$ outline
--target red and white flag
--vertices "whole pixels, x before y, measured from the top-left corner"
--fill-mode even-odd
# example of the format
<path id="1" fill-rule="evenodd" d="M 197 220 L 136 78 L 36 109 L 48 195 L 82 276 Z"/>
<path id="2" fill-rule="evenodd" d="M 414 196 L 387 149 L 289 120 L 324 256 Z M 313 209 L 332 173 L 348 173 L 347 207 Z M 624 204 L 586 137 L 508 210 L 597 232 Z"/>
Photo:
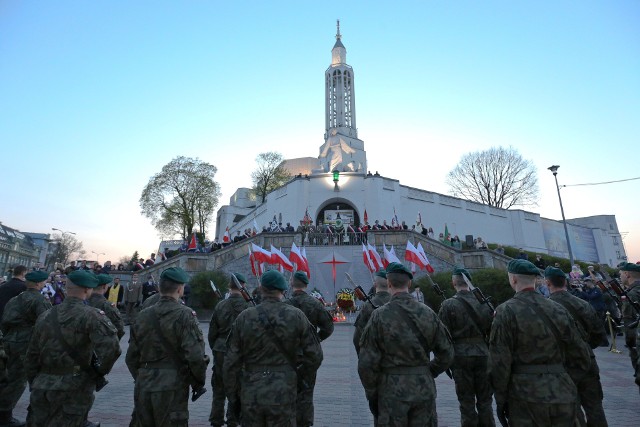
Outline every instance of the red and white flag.
<path id="1" fill-rule="evenodd" d="M 396 262 L 400 263 L 400 261 L 397 257 L 393 251 L 393 246 L 391 250 L 392 251 L 387 250 L 386 245 L 383 244 L 383 252 L 384 258 L 382 261 L 385 268 L 392 262 Z"/>
<path id="2" fill-rule="evenodd" d="M 253 254 L 255 259 L 261 263 L 271 263 L 272 259 L 272 256 L 270 252 L 264 249 L 263 248 L 252 243 L 251 246 L 251 250 Z"/>
<path id="3" fill-rule="evenodd" d="M 372 261 L 369 255 L 367 248 L 363 242 L 362 246 L 363 252 L 363 261 L 365 265 L 366 265 L 370 272 L 375 272 L 376 270 L 375 266 Z"/>
<path id="4" fill-rule="evenodd" d="M 421 244 L 422 243 L 418 243 L 417 249 L 421 257 L 424 261 L 426 266 L 425 265 L 426 270 L 430 273 L 432 273 L 435 271 L 431 265 Z"/>
<path id="5" fill-rule="evenodd" d="M 223 242 L 227 243 L 230 242 L 230 237 L 229 228 L 227 225 L 225 232 L 223 236 Z"/>
<path id="6" fill-rule="evenodd" d="M 421 255 L 417 248 L 408 240 L 405 252 L 405 259 L 408 261 L 418 265 L 421 269 L 425 269 L 428 262 L 424 260 Z"/>
<path id="7" fill-rule="evenodd" d="M 271 244 L 272 264 L 279 264 L 283 268 L 288 271 L 293 272 L 293 265 L 285 255 L 279 250 L 272 245 Z"/>
<path id="8" fill-rule="evenodd" d="M 251 266 L 252 273 L 257 277 L 261 275 L 263 271 L 261 262 L 257 260 L 255 254 L 249 249 L 250 256 L 249 258 Z"/>
<path id="9" fill-rule="evenodd" d="M 294 264 L 297 269 L 303 271 L 307 272 L 307 267 L 304 259 L 299 249 L 295 243 L 292 243 L 291 252 L 290 250 L 289 259 L 292 264 Z"/>
<path id="10" fill-rule="evenodd" d="M 311 279 L 310 269 L 305 247 L 302 247 L 300 252 L 303 259 L 305 263 L 307 269 L 306 271 L 309 279 Z"/>
<path id="11" fill-rule="evenodd" d="M 367 242 L 367 247 L 369 255 L 374 265 L 376 270 L 383 268 L 383 262 L 380 256 L 375 247 L 371 246 L 371 244 Z"/>
<path id="12" fill-rule="evenodd" d="M 188 251 L 195 251 L 197 248 L 196 234 L 194 233 L 193 233 L 189 244 L 187 250 Z"/>

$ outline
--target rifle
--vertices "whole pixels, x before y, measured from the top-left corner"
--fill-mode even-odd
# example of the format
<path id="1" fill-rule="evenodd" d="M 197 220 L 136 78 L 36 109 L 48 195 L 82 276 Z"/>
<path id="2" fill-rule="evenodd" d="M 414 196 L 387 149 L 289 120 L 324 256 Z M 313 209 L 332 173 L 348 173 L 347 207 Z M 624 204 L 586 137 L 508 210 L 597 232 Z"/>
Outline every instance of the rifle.
<path id="1" fill-rule="evenodd" d="M 426 276 L 435 292 L 441 296 L 444 302 L 447 298 L 444 292 L 440 286 L 432 280 L 432 279 L 428 273 Z"/>
<path id="2" fill-rule="evenodd" d="M 624 296 L 626 300 L 636 312 L 636 319 L 631 322 L 628 326 L 625 321 L 625 327 L 632 328 L 636 327 L 640 321 L 640 304 L 629 297 L 628 293 L 615 279 L 611 279 L 608 283 L 616 294 L 621 298 Z"/>
<path id="3" fill-rule="evenodd" d="M 218 299 L 222 299 L 222 295 L 221 293 L 215 285 L 213 281 L 211 280 L 210 279 L 210 284 L 213 291 L 215 295 Z"/>
<path id="4" fill-rule="evenodd" d="M 462 274 L 465 282 L 478 301 L 482 304 L 486 304 L 488 306 L 492 313 L 495 313 L 495 306 L 490 302 L 490 297 L 486 297 L 483 293 L 480 288 L 474 286 L 471 282 L 466 275 Z"/>
<path id="5" fill-rule="evenodd" d="M 372 299 L 370 297 L 364 290 L 360 285 L 356 285 L 349 274 L 345 273 L 346 276 L 348 280 L 354 287 L 354 295 L 361 301 L 370 303 L 375 310 L 379 307 L 377 305 L 373 303 Z"/>
<path id="6" fill-rule="evenodd" d="M 621 312 L 622 310 L 622 303 L 620 299 L 616 293 L 608 286 L 602 281 L 597 279 L 595 275 L 591 273 L 592 280 L 593 280 L 603 293 L 607 293 L 615 302 Z"/>
<path id="7" fill-rule="evenodd" d="M 255 300 L 247 290 L 245 286 L 240 282 L 234 274 L 231 274 L 231 277 L 234 283 L 239 290 L 246 302 L 250 302 L 253 306 L 257 305 Z"/>

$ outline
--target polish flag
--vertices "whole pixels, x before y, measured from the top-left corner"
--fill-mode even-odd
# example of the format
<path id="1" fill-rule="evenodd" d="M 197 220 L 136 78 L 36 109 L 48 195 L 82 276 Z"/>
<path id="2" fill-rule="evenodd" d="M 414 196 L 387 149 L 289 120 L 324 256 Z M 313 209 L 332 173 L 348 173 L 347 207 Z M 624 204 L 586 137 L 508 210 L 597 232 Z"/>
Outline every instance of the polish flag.
<path id="1" fill-rule="evenodd" d="M 271 244 L 272 264 L 279 264 L 283 268 L 288 271 L 293 272 L 293 265 L 285 255 L 279 250 L 272 245 Z"/>
<path id="2" fill-rule="evenodd" d="M 249 250 L 250 256 L 249 258 L 251 266 L 252 273 L 257 277 L 261 275 L 262 274 L 262 270 L 260 261 L 257 260 L 255 254 Z"/>
<path id="3" fill-rule="evenodd" d="M 253 254 L 255 259 L 261 263 L 271 263 L 272 256 L 270 252 L 265 250 L 265 249 L 252 243 L 251 246 L 251 251 Z"/>
<path id="4" fill-rule="evenodd" d="M 382 261 L 385 268 L 392 262 L 396 262 L 400 263 L 400 261 L 397 257 L 393 251 L 393 246 L 391 251 L 387 250 L 386 245 L 383 244 L 383 252 L 384 258 Z"/>
<path id="5" fill-rule="evenodd" d="M 377 270 L 376 269 L 370 257 L 367 249 L 363 242 L 362 246 L 363 252 L 363 260 L 365 265 L 366 265 L 370 272 L 374 272 Z"/>
<path id="6" fill-rule="evenodd" d="M 308 259 L 306 255 L 306 251 L 305 247 L 302 247 L 301 251 L 301 255 L 305 263 L 307 269 L 306 271 L 309 279 L 311 279 L 310 269 Z"/>
<path id="7" fill-rule="evenodd" d="M 223 242 L 227 243 L 230 242 L 230 237 L 229 228 L 227 225 L 225 232 L 223 236 Z"/>
<path id="8" fill-rule="evenodd" d="M 430 273 L 434 273 L 435 270 L 433 268 L 430 263 L 422 246 L 421 243 L 418 243 L 417 249 L 426 266 L 426 270 Z"/>
<path id="9" fill-rule="evenodd" d="M 427 260 L 423 259 L 418 249 L 408 240 L 405 252 L 405 259 L 410 262 L 418 265 L 421 269 L 425 269 L 427 264 Z"/>
<path id="10" fill-rule="evenodd" d="M 196 234 L 194 233 L 193 233 L 189 244 L 187 250 L 188 251 L 195 251 L 197 248 L 196 238 Z"/>
<path id="11" fill-rule="evenodd" d="M 289 256 L 289 261 L 296 266 L 297 270 L 307 271 L 307 266 L 303 257 L 299 249 L 295 243 L 292 243 L 291 250 Z"/>
<path id="12" fill-rule="evenodd" d="M 377 270 L 383 268 L 383 262 L 380 256 L 375 247 L 371 246 L 371 244 L 367 242 L 367 247 L 369 255 L 376 269 Z"/>

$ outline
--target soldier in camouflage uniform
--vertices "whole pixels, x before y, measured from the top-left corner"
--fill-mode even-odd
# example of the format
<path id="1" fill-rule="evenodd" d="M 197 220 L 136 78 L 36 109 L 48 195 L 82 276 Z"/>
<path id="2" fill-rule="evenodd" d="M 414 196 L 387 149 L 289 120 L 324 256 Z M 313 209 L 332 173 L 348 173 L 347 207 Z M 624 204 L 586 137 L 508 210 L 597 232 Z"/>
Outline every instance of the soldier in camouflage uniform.
<path id="1" fill-rule="evenodd" d="M 580 403 L 586 415 L 586 423 L 582 411 L 578 410 L 578 416 L 581 425 L 596 426 L 608 426 L 602 403 L 603 395 L 598 366 L 593 349 L 599 346 L 602 341 L 607 339 L 604 325 L 591 305 L 587 302 L 570 294 L 566 287 L 566 277 L 563 271 L 558 268 L 548 266 L 544 272 L 547 285 L 550 291 L 550 299 L 564 307 L 576 322 L 583 339 L 589 346 L 591 362 L 589 371 L 585 373 L 581 371 L 571 373 L 576 369 L 571 365 L 572 361 L 567 360 L 567 369 L 571 374 L 572 378 L 580 378 L 576 385 Z"/>
<path id="2" fill-rule="evenodd" d="M 219 427 L 225 424 L 225 403 L 226 397 L 223 379 L 224 359 L 226 351 L 226 341 L 233 323 L 241 312 L 248 308 L 249 304 L 245 301 L 235 282 L 231 279 L 228 286 L 230 294 L 228 298 L 219 302 L 215 307 L 210 323 L 208 338 L 209 345 L 213 352 L 214 362 L 212 378 L 213 395 L 211 413 L 209 419 L 212 426 Z M 229 405 L 226 412 L 227 426 L 234 427 L 239 424 L 236 418 L 237 408 L 233 408 Z M 245 284 L 247 279 L 241 273 L 233 273 L 240 283 Z M 238 401 L 232 398 L 228 402 Z"/>
<path id="3" fill-rule="evenodd" d="M 51 305 L 40 292 L 48 277 L 47 273 L 39 271 L 34 271 L 26 274 L 26 290 L 10 300 L 6 305 L 2 317 L 1 327 L 4 337 L 4 349 L 8 358 L 7 365 L 8 381 L 0 384 L 0 426 L 22 426 L 24 422 L 14 419 L 12 412 L 23 393 L 26 387 L 27 381 L 24 364 L 24 359 L 34 326 L 39 315 L 51 308 Z"/>
<path id="4" fill-rule="evenodd" d="M 248 426 L 296 426 L 296 398 L 298 386 L 304 387 L 306 379 L 319 368 L 323 358 L 322 347 L 314 329 L 302 311 L 281 301 L 288 285 L 282 274 L 273 269 L 264 273 L 261 278 L 262 301 L 260 305 L 247 309 L 240 314 L 234 323 L 227 342 L 227 352 L 225 358 L 224 383 L 229 397 L 239 396 L 241 401 L 241 424 Z"/>
<path id="5" fill-rule="evenodd" d="M 452 285 L 457 292 L 455 296 L 444 301 L 438 314 L 440 318 L 451 334 L 454 343 L 455 357 L 452 372 L 461 413 L 461 426 L 465 427 L 488 426 L 495 426 L 492 405 L 492 392 L 489 380 L 488 359 L 489 352 L 487 343 L 493 318 L 493 314 L 487 306 L 479 302 L 470 290 L 463 276 L 472 279 L 470 274 L 465 268 L 455 268 L 452 274 Z"/>
<path id="6" fill-rule="evenodd" d="M 631 299 L 636 302 L 640 303 L 640 265 L 629 263 L 624 263 L 620 268 L 620 277 L 622 285 L 626 287 L 628 296 L 623 302 L 623 316 L 625 327 L 625 342 L 629 350 L 629 354 L 633 368 L 636 373 L 640 370 L 638 363 L 639 353 L 637 349 L 637 325 L 629 328 L 627 325 L 636 320 L 638 315 L 627 299 Z"/>
<path id="7" fill-rule="evenodd" d="M 415 300 L 408 292 L 413 275 L 406 267 L 394 261 L 388 265 L 386 269 L 391 299 L 388 303 L 374 311 L 362 335 L 358 366 L 358 370 L 372 414 L 377 417 L 377 426 L 437 426 L 437 416 L 435 404 L 436 391 L 434 378 L 448 368 L 454 360 L 454 350 L 448 331 L 433 311 L 427 306 Z M 430 362 L 430 355 L 433 351 L 434 357 Z"/>
<path id="8" fill-rule="evenodd" d="M 380 270 L 374 274 L 374 286 L 372 287 L 374 294 L 372 297 L 372 301 L 375 306 L 380 307 L 387 303 L 391 298 L 390 293 L 389 295 L 386 274 L 385 270 Z M 373 306 L 367 302 L 362 305 L 362 306 L 354 324 L 355 329 L 353 337 L 353 343 L 356 351 L 359 355 L 360 347 L 360 340 L 363 332 L 374 310 Z"/>
<path id="9" fill-rule="evenodd" d="M 140 312 L 131 330 L 131 336 L 125 362 L 135 381 L 134 400 L 135 404 L 133 425 L 145 427 L 188 426 L 189 413 L 188 409 L 189 385 L 195 393 L 202 391 L 206 378 L 206 370 L 209 360 L 205 353 L 204 340 L 194 311 L 178 302 L 184 291 L 184 285 L 190 278 L 180 267 L 172 267 L 162 271 L 159 288 L 162 296 L 159 302 L 153 306 Z"/>
<path id="10" fill-rule="evenodd" d="M 144 300 L 144 301 L 141 306 L 141 310 L 143 310 L 152 306 L 156 304 L 160 299 L 162 295 L 160 293 L 156 293 Z M 178 301 L 181 302 L 182 300 Z"/>
<path id="11" fill-rule="evenodd" d="M 63 302 L 42 314 L 37 320 L 27 351 L 25 362 L 26 372 L 31 391 L 30 408 L 27 419 L 27 424 L 35 426 L 62 426 L 66 427 L 83 426 L 93 402 L 97 379 L 108 373 L 121 353 L 115 328 L 103 312 L 85 304 L 92 291 L 99 283 L 94 273 L 79 270 L 68 273 L 66 286 L 67 296 Z M 92 364 L 92 358 L 98 362 Z"/>
<path id="12" fill-rule="evenodd" d="M 124 334 L 124 323 L 119 311 L 114 304 L 108 301 L 104 296 L 107 290 L 107 286 L 113 280 L 109 274 L 99 274 L 97 276 L 99 284 L 97 288 L 95 288 L 88 300 L 89 305 L 105 312 L 106 316 L 111 320 L 112 324 L 116 327 L 118 339 L 121 339 Z"/>
<path id="13" fill-rule="evenodd" d="M 328 338 L 334 331 L 334 326 L 332 317 L 324 307 L 322 303 L 315 298 L 307 294 L 306 290 L 310 281 L 304 271 L 296 271 L 291 278 L 291 284 L 293 288 L 293 295 L 285 302 L 301 310 L 306 316 L 309 321 L 316 330 L 319 338 L 322 341 Z M 302 387 L 298 392 L 296 407 L 297 417 L 297 427 L 307 427 L 313 425 L 314 417 L 313 395 L 316 379 L 316 371 L 308 375 L 306 379 L 308 387 Z"/>
<path id="14" fill-rule="evenodd" d="M 576 416 L 577 391 L 572 374 L 589 371 L 591 362 L 588 347 L 582 339 L 575 322 L 565 308 L 535 292 L 535 280 L 539 273 L 538 268 L 530 262 L 522 259 L 516 259 L 509 262 L 508 267 L 510 285 L 516 292 L 515 296 L 497 307 L 490 338 L 490 363 L 491 381 L 494 389 L 498 418 L 502 424 L 508 423 L 515 426 L 573 426 Z M 567 371 L 565 363 L 570 359 L 575 370 Z"/>

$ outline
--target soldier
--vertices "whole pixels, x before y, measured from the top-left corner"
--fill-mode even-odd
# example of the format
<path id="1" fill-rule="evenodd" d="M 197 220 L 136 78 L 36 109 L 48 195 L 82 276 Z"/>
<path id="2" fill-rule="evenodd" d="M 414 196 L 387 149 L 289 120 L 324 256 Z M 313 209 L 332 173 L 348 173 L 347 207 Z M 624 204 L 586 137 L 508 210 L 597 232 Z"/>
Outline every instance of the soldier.
<path id="1" fill-rule="evenodd" d="M 572 361 L 568 359 L 567 368 L 572 377 L 580 378 L 576 385 L 580 403 L 586 415 L 586 425 L 582 411 L 578 410 L 578 416 L 581 425 L 596 426 L 608 426 L 602 403 L 603 395 L 599 373 L 599 369 L 593 349 L 599 346 L 602 342 L 607 340 L 604 326 L 591 304 L 570 294 L 566 287 L 566 277 L 563 271 L 557 268 L 549 266 L 545 270 L 545 279 L 550 291 L 550 299 L 564 307 L 576 322 L 584 340 L 589 346 L 591 362 L 589 370 L 583 376 L 581 371 L 571 373 L 576 369 L 571 366 Z"/>
<path id="2" fill-rule="evenodd" d="M 226 397 L 223 379 L 223 369 L 226 350 L 226 341 L 233 323 L 241 312 L 249 307 L 232 278 L 229 283 L 229 298 L 221 301 L 215 306 L 211 320 L 208 335 L 209 345 L 212 350 L 214 359 L 213 372 L 211 381 L 214 393 L 209 420 L 212 426 L 219 427 L 225 424 L 224 418 L 225 401 Z M 226 426 L 233 427 L 238 426 L 238 421 L 235 417 L 239 409 L 229 406 L 226 415 Z M 246 280 L 243 274 L 233 273 L 240 283 L 245 284 Z M 228 402 L 239 401 L 232 398 Z"/>
<path id="3" fill-rule="evenodd" d="M 629 354 L 635 374 L 640 370 L 638 363 L 639 353 L 637 349 L 637 325 L 631 327 L 625 326 L 635 321 L 638 315 L 628 301 L 629 298 L 640 304 L 640 265 L 631 263 L 624 263 L 620 268 L 620 278 L 622 285 L 626 287 L 627 293 L 627 297 L 623 302 L 623 316 L 625 327 L 625 337 L 626 345 L 629 349 Z"/>
<path id="4" fill-rule="evenodd" d="M 371 289 L 375 292 L 372 297 L 372 301 L 375 306 L 380 307 L 387 303 L 392 298 L 388 291 L 387 276 L 385 270 L 382 269 L 374 274 L 374 285 Z M 360 340 L 363 332 L 374 310 L 373 306 L 369 303 L 364 303 L 361 308 L 358 316 L 355 321 L 354 325 L 355 329 L 353 337 L 353 343 L 357 354 L 359 354 L 360 348 Z"/>
<path id="5" fill-rule="evenodd" d="M 452 273 L 452 285 L 456 291 L 456 295 L 444 301 L 438 314 L 440 318 L 451 334 L 454 343 L 455 357 L 452 372 L 461 413 L 461 426 L 465 427 L 478 426 L 495 426 L 492 405 L 492 392 L 489 381 L 488 360 L 489 351 L 487 344 L 493 318 L 493 314 L 487 306 L 479 303 L 470 290 L 463 276 L 470 280 L 472 275 L 464 268 L 456 268 Z"/>
<path id="6" fill-rule="evenodd" d="M 143 310 L 154 305 L 159 301 L 161 297 L 161 293 L 156 293 L 145 300 L 142 304 L 140 308 L 142 310 Z M 182 303 L 182 299 L 178 302 Z"/>
<path id="7" fill-rule="evenodd" d="M 522 259 L 513 259 L 508 264 L 509 283 L 516 292 L 513 298 L 498 306 L 492 327 L 490 341 L 490 363 L 491 381 L 494 389 L 498 418 L 502 425 L 526 425 L 573 426 L 576 415 L 577 390 L 574 383 L 563 362 L 572 359 L 576 370 L 586 372 L 590 366 L 589 350 L 582 339 L 574 321 L 563 307 L 545 298 L 535 290 L 535 280 L 539 273 L 538 268 L 530 262 Z"/>
<path id="8" fill-rule="evenodd" d="M 206 370 L 209 360 L 205 353 L 203 334 L 199 327 L 195 312 L 178 302 L 184 291 L 184 285 L 190 278 L 180 267 L 172 267 L 162 271 L 159 288 L 162 296 L 159 302 L 140 313 L 138 319 L 131 329 L 131 337 L 126 357 L 126 363 L 135 381 L 134 402 L 135 425 L 146 427 L 179 426 L 187 426 L 189 417 L 188 406 L 189 385 L 193 390 L 192 400 L 197 399 L 205 391 Z"/>
<path id="9" fill-rule="evenodd" d="M 127 318 L 127 323 L 124 325 L 132 325 L 135 321 L 138 313 L 138 309 L 142 302 L 142 285 L 137 280 L 139 276 L 133 273 L 131 282 L 126 284 L 124 288 L 122 301 L 125 307 Z"/>
<path id="10" fill-rule="evenodd" d="M 116 329 L 118 338 L 120 340 L 124 334 L 124 323 L 119 311 L 114 304 L 107 300 L 104 295 L 107 291 L 108 285 L 113 280 L 109 274 L 97 274 L 98 282 L 98 287 L 95 288 L 88 300 L 89 305 L 105 312 L 106 316 L 109 318 Z"/>
<path id="11" fill-rule="evenodd" d="M 408 293 L 413 275 L 404 265 L 393 261 L 386 267 L 387 279 L 392 300 L 373 312 L 361 338 L 358 370 L 372 414 L 377 417 L 377 426 L 403 425 L 420 426 L 431 426 L 437 424 L 435 401 L 436 392 L 434 378 L 451 366 L 454 358 L 454 349 L 447 330 L 434 312 L 426 305 L 418 302 Z M 434 359 L 430 361 L 430 352 L 434 352 Z"/>
<path id="12" fill-rule="evenodd" d="M 227 342 L 227 352 L 225 356 L 224 385 L 230 398 L 240 398 L 240 405 L 231 401 L 232 406 L 241 406 L 241 425 L 258 426 L 287 426 L 296 424 L 296 396 L 298 387 L 306 387 L 306 378 L 318 369 L 323 359 L 322 347 L 313 327 L 301 310 L 281 302 L 288 285 L 281 272 L 271 270 L 264 273 L 261 278 L 262 301 L 260 305 L 247 309 L 240 314 L 234 323 Z M 240 381 L 241 369 L 244 373 Z"/>
<path id="13" fill-rule="evenodd" d="M 309 283 L 308 277 L 304 271 L 296 271 L 291 278 L 291 284 L 293 288 L 293 295 L 285 302 L 301 310 L 317 332 L 320 342 L 326 339 L 334 332 L 334 326 L 332 317 L 324 307 L 322 303 L 312 296 L 308 295 L 306 291 Z M 299 389 L 298 392 L 296 406 L 296 427 L 307 427 L 313 425 L 314 417 L 313 395 L 316 379 L 316 371 L 310 373 L 306 378 L 307 386 Z"/>
<path id="14" fill-rule="evenodd" d="M 7 358 L 7 382 L 0 383 L 0 426 L 22 426 L 26 424 L 12 417 L 12 412 L 23 393 L 26 387 L 27 380 L 25 372 L 24 359 L 34 326 L 39 315 L 51 308 L 51 305 L 40 292 L 48 277 L 47 273 L 40 271 L 34 271 L 26 274 L 26 290 L 10 300 L 6 305 L 2 317 L 1 328 L 4 336 L 3 345 Z"/>
<path id="15" fill-rule="evenodd" d="M 26 372 L 31 391 L 30 408 L 27 418 L 28 425 L 39 426 L 83 426 L 93 402 L 97 382 L 110 371 L 120 354 L 120 350 L 115 328 L 103 312 L 85 304 L 92 291 L 99 283 L 94 273 L 83 270 L 77 270 L 69 273 L 66 286 L 67 296 L 63 302 L 42 314 L 37 320 L 27 351 L 25 362 Z"/>

